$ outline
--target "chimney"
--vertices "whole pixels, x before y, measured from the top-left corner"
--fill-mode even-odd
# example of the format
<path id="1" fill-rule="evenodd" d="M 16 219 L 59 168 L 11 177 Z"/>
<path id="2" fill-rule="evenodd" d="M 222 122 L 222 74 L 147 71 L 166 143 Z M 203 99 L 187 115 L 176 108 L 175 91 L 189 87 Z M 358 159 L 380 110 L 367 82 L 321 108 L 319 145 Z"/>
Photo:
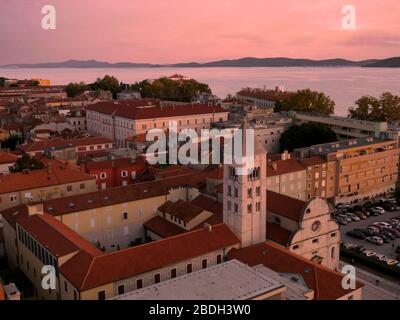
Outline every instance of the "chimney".
<path id="1" fill-rule="evenodd" d="M 204 223 L 204 227 L 207 231 L 211 232 L 212 230 L 212 225 L 208 224 L 209 223 Z"/>
<path id="2" fill-rule="evenodd" d="M 27 206 L 28 210 L 28 215 L 30 216 L 39 215 L 43 215 L 44 207 L 43 203 L 39 204 L 33 205 L 29 205 Z"/>
<path id="3" fill-rule="evenodd" d="M 281 159 L 284 160 L 290 160 L 291 157 L 288 151 L 289 150 L 285 150 L 283 154 L 282 152 Z"/>

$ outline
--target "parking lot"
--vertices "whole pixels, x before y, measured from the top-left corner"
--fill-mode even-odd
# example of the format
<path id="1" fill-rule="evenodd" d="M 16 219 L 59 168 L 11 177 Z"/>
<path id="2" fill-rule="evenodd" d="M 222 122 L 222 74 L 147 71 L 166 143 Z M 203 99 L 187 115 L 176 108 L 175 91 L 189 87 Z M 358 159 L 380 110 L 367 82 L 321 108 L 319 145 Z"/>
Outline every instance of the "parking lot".
<path id="1" fill-rule="evenodd" d="M 368 219 L 357 222 L 352 222 L 346 225 L 340 227 L 341 233 L 341 241 L 359 246 L 362 246 L 366 248 L 379 254 L 382 254 L 390 258 L 396 259 L 397 254 L 395 252 L 397 246 L 400 246 L 400 238 L 394 240 L 389 243 L 386 243 L 380 246 L 363 240 L 356 239 L 347 235 L 346 233 L 355 229 L 361 229 L 366 228 L 375 222 L 381 222 L 388 221 L 392 218 L 400 217 L 400 211 L 396 211 L 394 212 L 387 212 L 381 216 L 373 217 L 369 217 Z"/>

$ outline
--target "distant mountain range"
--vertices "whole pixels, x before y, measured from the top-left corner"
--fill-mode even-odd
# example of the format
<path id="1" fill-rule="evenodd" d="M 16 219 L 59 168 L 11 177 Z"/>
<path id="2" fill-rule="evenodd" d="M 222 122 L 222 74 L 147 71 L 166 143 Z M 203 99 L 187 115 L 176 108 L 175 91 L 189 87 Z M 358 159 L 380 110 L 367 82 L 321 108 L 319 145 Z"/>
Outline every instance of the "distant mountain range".
<path id="1" fill-rule="evenodd" d="M 354 61 L 343 59 L 314 60 L 306 59 L 278 58 L 258 58 L 248 57 L 234 60 L 222 60 L 204 63 L 191 62 L 189 63 L 165 64 L 135 63 L 126 62 L 112 63 L 104 62 L 93 60 L 82 61 L 76 60 L 70 60 L 62 62 L 50 63 L 26 64 L 12 64 L 0 66 L 0 68 L 158 68 L 163 67 L 186 68 L 225 67 L 377 67 L 384 67 L 395 68 L 400 67 L 400 57 L 396 57 L 385 59 L 375 59 L 360 61 Z"/>

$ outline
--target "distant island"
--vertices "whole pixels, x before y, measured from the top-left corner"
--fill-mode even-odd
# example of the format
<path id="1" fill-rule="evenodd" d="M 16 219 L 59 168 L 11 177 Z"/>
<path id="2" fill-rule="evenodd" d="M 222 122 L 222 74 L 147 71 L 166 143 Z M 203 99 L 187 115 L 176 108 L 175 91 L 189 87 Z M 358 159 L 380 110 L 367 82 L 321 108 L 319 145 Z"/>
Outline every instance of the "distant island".
<path id="1" fill-rule="evenodd" d="M 165 64 L 136 63 L 126 62 L 111 63 L 92 60 L 81 61 L 79 60 L 70 60 L 62 62 L 58 62 L 30 64 L 12 64 L 0 66 L 0 68 L 159 68 L 163 67 L 184 68 L 197 68 L 216 67 L 220 68 L 227 67 L 367 67 L 376 68 L 380 67 L 395 68 L 400 67 L 400 57 L 396 57 L 385 59 L 375 59 L 359 61 L 353 61 L 339 58 L 335 59 L 318 60 L 285 58 L 261 58 L 248 57 L 232 60 L 222 60 L 203 63 L 191 62 L 187 63 Z"/>

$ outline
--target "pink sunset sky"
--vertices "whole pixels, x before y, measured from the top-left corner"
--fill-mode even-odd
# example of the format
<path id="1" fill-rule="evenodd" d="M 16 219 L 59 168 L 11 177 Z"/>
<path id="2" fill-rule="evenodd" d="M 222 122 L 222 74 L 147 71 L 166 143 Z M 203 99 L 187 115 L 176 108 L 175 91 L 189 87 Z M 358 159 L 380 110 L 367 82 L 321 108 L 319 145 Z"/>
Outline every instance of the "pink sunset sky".
<path id="1" fill-rule="evenodd" d="M 353 59 L 386 58 L 400 55 L 400 0 L 196 0 L 44 0 L 0 0 L 0 64 L 50 62 L 72 59 L 86 60 L 93 59 L 112 62 L 125 61 L 134 62 L 167 63 L 196 61 L 203 62 L 212 60 L 237 58 L 249 56 L 260 57 L 284 57 L 322 59 L 339 57 Z M 41 7 L 48 4 L 54 5 L 57 11 L 57 30 L 46 31 L 41 28 Z M 357 13 L 357 29 L 349 31 L 341 29 L 342 7 L 348 4 L 355 6 Z"/>

